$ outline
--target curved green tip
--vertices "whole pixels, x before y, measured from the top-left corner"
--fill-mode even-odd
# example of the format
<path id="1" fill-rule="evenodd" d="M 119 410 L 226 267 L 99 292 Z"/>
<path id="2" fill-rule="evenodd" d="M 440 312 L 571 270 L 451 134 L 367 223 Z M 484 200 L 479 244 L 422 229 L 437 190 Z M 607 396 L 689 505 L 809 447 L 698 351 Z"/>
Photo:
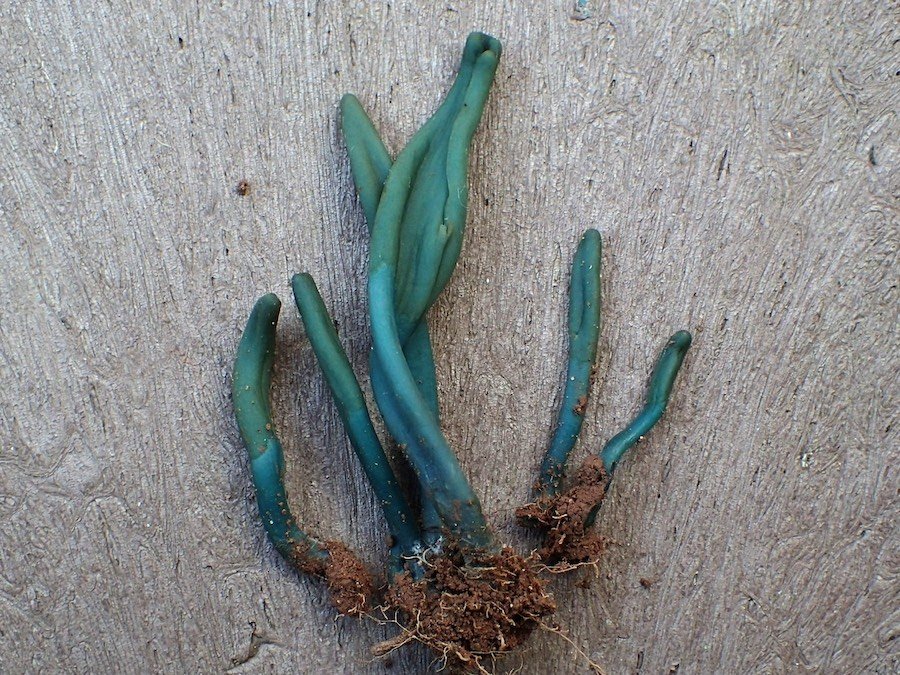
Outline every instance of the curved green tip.
<path id="1" fill-rule="evenodd" d="M 664 413 L 677 375 L 692 341 L 691 333 L 684 331 L 677 331 L 669 340 L 659 357 L 650 380 L 645 406 L 627 428 L 612 438 L 601 451 L 600 456 L 607 471 L 611 474 L 624 453 L 652 428 Z"/>
<path id="2" fill-rule="evenodd" d="M 369 228 L 373 226 L 376 212 L 384 184 L 392 164 L 391 158 L 371 120 L 356 97 L 351 94 L 345 94 L 340 101 L 341 123 L 342 131 L 348 151 L 352 173 Z"/>
<path id="3" fill-rule="evenodd" d="M 235 413 L 240 431 L 252 459 L 265 452 L 268 442 L 274 435 L 271 431 L 271 415 L 268 397 L 272 368 L 275 352 L 275 332 L 282 302 L 275 294 L 269 293 L 259 298 L 255 304 L 248 320 L 240 342 L 234 366 L 232 386 Z"/>
<path id="4" fill-rule="evenodd" d="M 484 52 L 491 51 L 499 58 L 502 52 L 502 46 L 499 40 L 488 34 L 477 31 L 473 31 L 468 35 L 464 52 L 464 56 L 473 57 L 477 56 Z"/>
<path id="5" fill-rule="evenodd" d="M 660 355 L 650 381 L 647 400 L 647 405 L 660 405 L 664 408 L 668 401 L 674 384 L 675 378 L 682 364 L 684 358 L 692 342 L 692 335 L 687 331 L 681 330 L 671 336 L 666 346 Z"/>
<path id="6" fill-rule="evenodd" d="M 291 512 L 283 480 L 284 462 L 282 446 L 274 431 L 269 402 L 269 390 L 274 359 L 276 329 L 281 303 L 277 296 L 271 293 L 263 296 L 256 302 L 247 323 L 239 345 L 234 367 L 232 384 L 234 411 L 239 429 L 250 457 L 251 471 L 256 493 L 260 516 L 269 537 L 281 555 L 296 566 L 299 558 L 326 560 L 328 551 L 317 541 L 299 529 Z"/>

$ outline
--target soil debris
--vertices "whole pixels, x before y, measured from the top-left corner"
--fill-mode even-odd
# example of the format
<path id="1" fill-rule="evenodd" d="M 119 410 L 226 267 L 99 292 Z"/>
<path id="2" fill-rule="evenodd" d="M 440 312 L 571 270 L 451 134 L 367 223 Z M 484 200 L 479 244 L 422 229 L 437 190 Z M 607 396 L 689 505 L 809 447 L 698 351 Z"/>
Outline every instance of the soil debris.
<path id="1" fill-rule="evenodd" d="M 607 541 L 590 530 L 591 515 L 605 497 L 608 476 L 600 458 L 592 455 L 575 472 L 569 488 L 560 494 L 543 497 L 516 510 L 516 516 L 525 524 L 535 526 L 546 530 L 544 545 L 537 553 L 547 565 L 560 565 L 562 571 L 583 563 L 596 563 L 606 548 Z"/>
<path id="2" fill-rule="evenodd" d="M 587 395 L 583 395 L 577 400 L 576 404 L 573 408 L 573 413 L 583 417 L 585 413 L 587 405 L 588 399 Z"/>
<path id="3" fill-rule="evenodd" d="M 341 542 L 329 541 L 324 545 L 329 554 L 327 560 L 310 556 L 308 544 L 295 544 L 291 562 L 301 571 L 324 578 L 328 586 L 332 603 L 339 613 L 351 616 L 357 616 L 369 609 L 375 590 L 375 583 L 373 577 L 363 563 Z"/>
<path id="4" fill-rule="evenodd" d="M 394 639 L 376 646 L 373 653 L 383 655 L 404 644 L 414 641 L 420 642 L 440 653 L 447 664 L 471 672 L 487 673 L 494 659 L 518 646 L 556 610 L 556 603 L 535 570 L 533 560 L 526 560 L 507 547 L 494 556 L 479 551 L 463 554 L 459 549 L 451 550 L 427 565 L 425 577 L 415 581 L 407 572 L 394 579 L 386 595 L 384 609 L 399 611 L 403 618 L 404 632 Z"/>
<path id="5" fill-rule="evenodd" d="M 357 615 L 369 608 L 371 599 L 375 590 L 375 583 L 370 573 L 361 561 L 344 545 L 338 542 L 330 541 L 327 545 L 330 556 L 325 569 L 325 575 L 333 603 L 340 613 L 350 615 Z"/>

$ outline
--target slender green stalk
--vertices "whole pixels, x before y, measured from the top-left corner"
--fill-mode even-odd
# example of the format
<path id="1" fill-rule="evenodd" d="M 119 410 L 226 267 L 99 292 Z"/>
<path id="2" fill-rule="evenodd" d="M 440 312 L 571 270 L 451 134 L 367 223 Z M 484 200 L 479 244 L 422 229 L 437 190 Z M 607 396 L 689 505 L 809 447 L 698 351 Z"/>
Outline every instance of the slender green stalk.
<path id="1" fill-rule="evenodd" d="M 540 492 L 549 495 L 556 494 L 560 487 L 569 455 L 576 442 L 582 426 L 590 387 L 591 373 L 596 356 L 600 324 L 601 297 L 600 268 L 602 248 L 600 233 L 594 229 L 589 229 L 584 234 L 575 253 L 570 279 L 568 328 L 569 334 L 569 357 L 564 395 L 556 429 L 541 466 L 539 480 Z"/>
<path id="2" fill-rule="evenodd" d="M 307 274 L 296 274 L 292 280 L 295 301 L 304 324 L 306 332 L 336 403 L 339 414 L 353 446 L 385 515 L 394 543 L 391 549 L 391 564 L 393 573 L 401 571 L 403 558 L 415 555 L 421 548 L 420 536 L 415 517 L 408 504 L 372 425 L 362 392 L 323 301 L 311 276 Z"/>
<path id="3" fill-rule="evenodd" d="M 382 370 L 373 360 L 370 378 L 373 391 L 379 404 L 379 408 L 386 426 L 397 434 L 394 438 L 406 458 L 410 452 L 418 452 L 419 440 L 411 435 L 402 418 L 398 404 L 385 380 Z M 426 548 L 434 547 L 442 535 L 442 522 L 430 493 L 426 493 L 419 476 L 412 465 L 407 465 L 412 469 L 418 494 L 418 502 L 422 541 Z"/>
<path id="4" fill-rule="evenodd" d="M 465 219 L 466 188 L 464 165 L 460 184 L 457 164 L 466 157 L 468 150 L 458 148 L 459 144 L 468 145 L 481 114 L 499 57 L 499 42 L 487 36 L 474 33 L 467 42 L 462 65 L 450 98 L 459 84 L 463 81 L 465 94 L 445 124 L 453 124 L 447 146 L 437 143 L 433 150 L 427 130 L 434 118 L 415 136 L 397 159 L 388 176 L 376 214 L 370 250 L 369 301 L 375 360 L 397 405 L 402 429 L 390 429 L 395 436 L 411 436 L 419 441 L 416 448 L 407 447 L 406 452 L 427 494 L 433 499 L 445 527 L 462 545 L 475 548 L 494 549 L 496 544 L 487 526 L 478 500 L 441 432 L 437 422 L 419 388 L 403 353 L 403 343 L 416 327 L 441 287 L 441 263 L 448 259 L 444 249 L 455 228 L 461 229 Z M 421 239 L 429 241 L 427 233 L 443 239 L 438 269 L 431 282 L 416 281 L 408 292 L 397 293 L 398 260 L 416 260 L 416 256 L 401 255 L 401 236 L 410 226 L 425 234 Z M 436 153 L 444 155 L 447 169 L 442 173 L 423 173 L 420 167 Z M 446 201 L 441 213 L 418 199 L 430 189 L 436 195 L 446 195 Z M 397 302 L 402 298 L 408 298 L 406 310 L 400 313 Z M 452 189 L 444 191 L 441 187 L 446 183 Z M 417 271 L 427 266 L 416 263 Z M 452 268 L 444 271 L 447 280 Z"/>
<path id="5" fill-rule="evenodd" d="M 350 159 L 351 169 L 370 231 L 374 223 L 378 203 L 392 163 L 388 152 L 370 119 L 355 96 L 348 94 L 341 99 L 341 124 Z M 420 390 L 428 402 L 436 419 L 439 415 L 435 367 L 427 323 L 423 318 L 403 345 L 404 355 Z M 433 502 L 419 484 L 420 512 L 423 539 L 426 546 L 433 546 L 441 535 L 441 523 Z M 370 377 L 373 388 L 381 391 L 381 406 L 384 418 L 390 418 L 389 427 L 397 430 L 402 428 L 396 413 L 396 404 L 388 390 L 380 385 L 383 380 L 377 361 L 373 360 Z M 414 437 L 404 436 L 394 439 L 402 446 L 408 447 L 417 443 Z"/>
<path id="6" fill-rule="evenodd" d="M 663 415 L 674 384 L 675 379 L 692 340 L 690 333 L 686 331 L 678 331 L 671 337 L 659 357 L 650 379 L 645 406 L 624 431 L 614 436 L 601 451 L 600 455 L 605 469 L 610 478 L 617 464 L 625 452 L 629 449 L 649 431 Z M 585 527 L 591 527 L 594 523 L 600 507 L 599 502 L 588 514 L 585 520 Z"/>
<path id="7" fill-rule="evenodd" d="M 439 272 L 447 241 L 454 231 L 461 231 L 464 224 L 446 217 L 445 211 L 451 197 L 460 187 L 452 183 L 448 165 L 450 142 L 456 122 L 464 117 L 468 108 L 475 104 L 473 111 L 480 117 L 484 102 L 466 100 L 471 92 L 481 86 L 485 97 L 491 83 L 473 83 L 478 58 L 486 50 L 492 49 L 499 58 L 500 42 L 481 33 L 472 33 L 468 37 L 458 73 L 454 83 L 441 105 L 410 142 L 404 152 L 405 160 L 414 159 L 410 179 L 415 175 L 419 180 L 411 180 L 403 209 L 400 232 L 397 272 L 398 296 L 398 319 L 403 343 L 440 291 L 435 289 L 435 280 Z M 463 173 L 462 182 L 465 191 L 465 177 Z"/>
<path id="8" fill-rule="evenodd" d="M 347 93 L 341 100 L 340 106 L 342 131 L 347 148 L 353 177 L 370 231 L 374 224 L 377 208 L 385 181 L 392 165 L 392 160 L 377 131 L 356 97 Z"/>
<path id="9" fill-rule="evenodd" d="M 612 474 L 617 464 L 626 451 L 648 432 L 662 416 L 665 410 L 677 375 L 692 340 L 691 334 L 686 331 L 677 331 L 669 340 L 659 357 L 651 377 L 645 405 L 639 414 L 624 430 L 613 437 L 606 445 L 600 454 L 607 472 Z"/>
<path id="10" fill-rule="evenodd" d="M 275 349 L 276 326 L 281 304 L 273 293 L 261 297 L 254 306 L 241 339 L 233 373 L 233 401 L 237 423 L 250 458 L 252 476 L 256 491 L 259 513 L 267 533 L 277 551 L 295 566 L 302 557 L 327 562 L 329 555 L 324 545 L 299 529 L 290 509 L 283 479 L 285 466 L 282 446 L 274 432 L 269 400 L 269 392 Z"/>

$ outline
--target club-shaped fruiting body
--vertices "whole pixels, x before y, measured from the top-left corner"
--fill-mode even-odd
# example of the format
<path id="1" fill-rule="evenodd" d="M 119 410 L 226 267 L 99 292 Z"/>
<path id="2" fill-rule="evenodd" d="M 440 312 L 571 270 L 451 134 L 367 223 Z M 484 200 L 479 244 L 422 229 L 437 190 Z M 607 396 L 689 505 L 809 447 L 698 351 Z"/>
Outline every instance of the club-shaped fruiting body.
<path id="1" fill-rule="evenodd" d="M 361 389 L 339 340 L 334 324 L 311 276 L 307 274 L 296 274 L 292 280 L 295 301 L 317 360 L 336 403 L 341 420 L 383 511 L 393 538 L 390 567 L 393 572 L 401 571 L 403 557 L 412 558 L 418 551 L 421 539 L 415 516 L 409 506 L 374 429 Z"/>
<path id="2" fill-rule="evenodd" d="M 691 333 L 681 330 L 672 335 L 660 355 L 650 379 L 645 405 L 639 414 L 626 428 L 609 440 L 600 454 L 607 472 L 611 474 L 625 452 L 650 430 L 662 416 L 668 403 L 676 377 L 692 341 Z"/>

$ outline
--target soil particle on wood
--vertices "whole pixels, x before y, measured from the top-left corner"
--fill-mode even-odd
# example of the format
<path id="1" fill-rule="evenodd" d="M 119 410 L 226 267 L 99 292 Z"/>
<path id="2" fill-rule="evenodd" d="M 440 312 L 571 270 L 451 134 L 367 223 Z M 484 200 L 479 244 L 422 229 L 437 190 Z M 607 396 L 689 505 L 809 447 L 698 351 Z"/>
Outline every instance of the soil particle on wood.
<path id="1" fill-rule="evenodd" d="M 546 564 L 551 565 L 560 563 L 564 565 L 597 562 L 608 543 L 600 536 L 590 531 L 588 522 L 591 514 L 604 498 L 608 477 L 600 457 L 592 456 L 587 459 L 575 473 L 568 489 L 557 495 L 543 497 L 518 509 L 515 514 L 523 523 L 547 530 L 544 543 L 538 554 Z"/>
<path id="2" fill-rule="evenodd" d="M 588 399 L 587 395 L 583 395 L 577 400 L 576 404 L 573 408 L 573 411 L 575 414 L 583 417 L 585 413 L 587 405 Z"/>

